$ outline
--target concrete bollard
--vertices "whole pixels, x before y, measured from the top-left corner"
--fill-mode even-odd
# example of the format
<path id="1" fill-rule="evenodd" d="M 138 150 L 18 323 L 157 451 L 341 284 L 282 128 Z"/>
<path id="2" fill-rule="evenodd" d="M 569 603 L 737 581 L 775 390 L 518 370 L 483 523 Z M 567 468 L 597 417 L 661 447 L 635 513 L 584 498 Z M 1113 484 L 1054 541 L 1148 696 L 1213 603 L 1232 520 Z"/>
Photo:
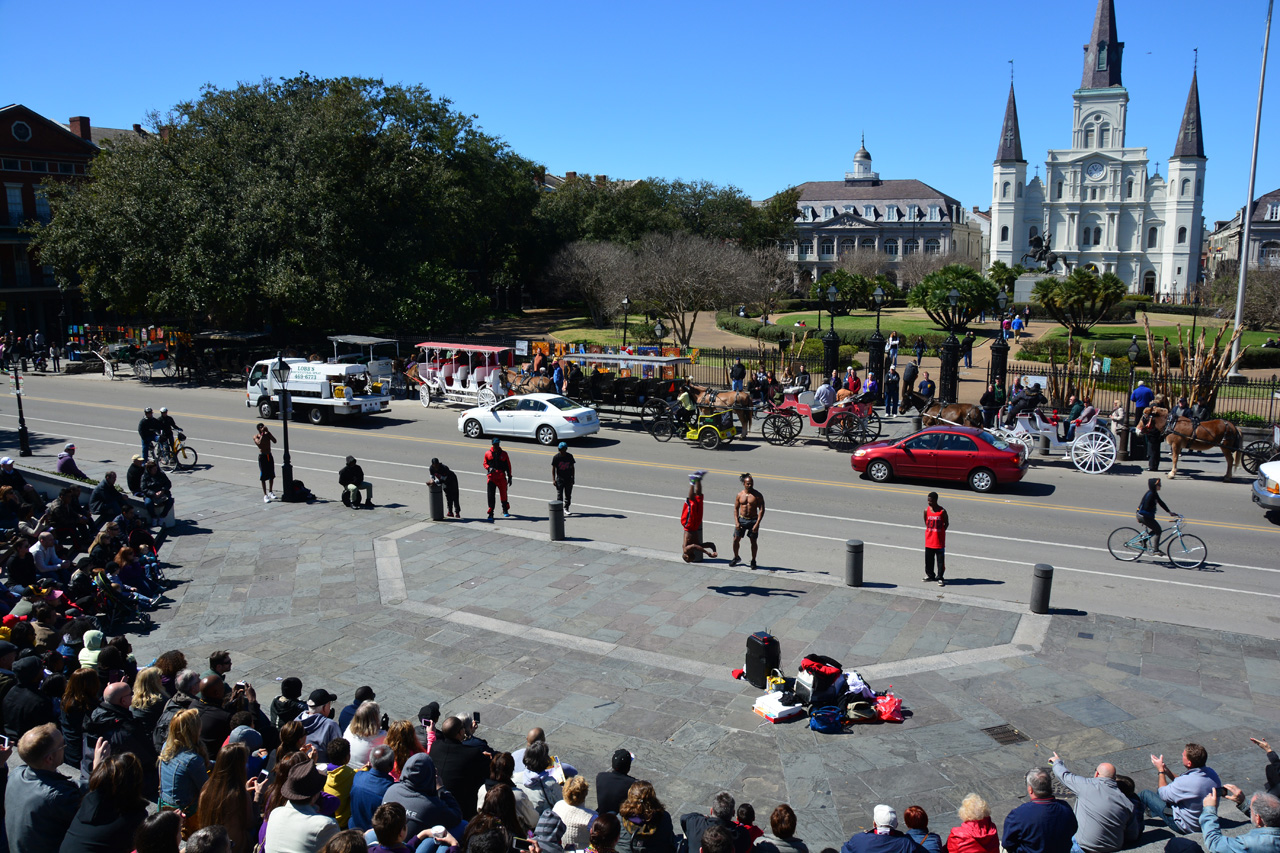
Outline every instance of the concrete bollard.
<path id="1" fill-rule="evenodd" d="M 1050 564 L 1036 564 L 1033 571 L 1033 581 L 1030 599 L 1030 609 L 1032 613 L 1045 614 L 1049 612 L 1052 582 L 1054 569 Z"/>
<path id="2" fill-rule="evenodd" d="M 1116 461 L 1125 462 L 1129 460 L 1129 443 L 1128 428 L 1123 425 L 1118 425 L 1113 428 L 1116 439 L 1117 446 Z"/>
<path id="3" fill-rule="evenodd" d="M 861 587 L 863 583 L 864 542 L 852 539 L 846 541 L 845 583 L 851 587 Z"/>
<path id="4" fill-rule="evenodd" d="M 691 541 L 696 543 L 703 544 L 703 529 L 700 525 L 696 530 L 690 531 Z M 701 550 L 695 549 L 690 557 L 690 562 L 695 563 L 701 563 L 704 559 L 704 555 Z"/>
<path id="5" fill-rule="evenodd" d="M 918 414 L 911 416 L 910 422 L 912 431 L 919 431 L 923 428 L 922 423 L 922 416 Z"/>
<path id="6" fill-rule="evenodd" d="M 549 512 L 550 536 L 551 541 L 563 541 L 565 538 L 564 515 L 563 502 L 558 500 L 548 502 Z"/>
<path id="7" fill-rule="evenodd" d="M 429 513 L 431 521 L 439 521 L 444 520 L 445 516 L 443 489 L 439 483 L 428 483 L 429 493 Z"/>
<path id="8" fill-rule="evenodd" d="M 1040 456 L 1048 457 L 1051 453 L 1050 437 L 1046 434 L 1042 434 L 1039 438 L 1038 443 L 1038 452 Z"/>

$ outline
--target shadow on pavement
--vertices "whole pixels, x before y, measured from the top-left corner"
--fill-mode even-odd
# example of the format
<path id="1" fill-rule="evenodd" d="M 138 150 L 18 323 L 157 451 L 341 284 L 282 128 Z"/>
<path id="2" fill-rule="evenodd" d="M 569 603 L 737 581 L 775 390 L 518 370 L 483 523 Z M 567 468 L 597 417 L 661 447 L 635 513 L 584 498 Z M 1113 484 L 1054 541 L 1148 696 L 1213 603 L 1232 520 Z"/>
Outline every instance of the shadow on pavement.
<path id="1" fill-rule="evenodd" d="M 997 580 L 984 578 L 959 578 L 945 577 L 947 587 L 956 586 L 1000 585 L 1002 585 L 1006 582 Z"/>
<path id="2" fill-rule="evenodd" d="M 709 586 L 708 589 L 719 594 L 737 597 L 757 596 L 764 597 L 788 597 L 797 598 L 802 594 L 807 593 L 787 590 L 773 589 L 756 586 L 747 586 Z"/>

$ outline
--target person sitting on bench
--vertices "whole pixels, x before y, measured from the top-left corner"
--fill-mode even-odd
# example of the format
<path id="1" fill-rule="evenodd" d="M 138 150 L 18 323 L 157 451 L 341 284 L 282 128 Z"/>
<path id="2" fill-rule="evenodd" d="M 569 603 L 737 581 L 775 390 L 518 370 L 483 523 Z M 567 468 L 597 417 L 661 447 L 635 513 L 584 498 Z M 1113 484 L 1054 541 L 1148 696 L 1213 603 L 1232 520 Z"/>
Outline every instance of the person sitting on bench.
<path id="1" fill-rule="evenodd" d="M 836 392 L 831 380 L 827 380 L 815 393 L 810 409 L 810 415 L 815 423 L 825 423 L 829 408 L 835 403 Z"/>
<path id="2" fill-rule="evenodd" d="M 1041 391 L 1039 384 L 1033 384 L 1016 393 L 1006 412 L 1004 424 L 1005 428 L 1012 429 L 1019 414 L 1032 410 L 1042 402 Z"/>

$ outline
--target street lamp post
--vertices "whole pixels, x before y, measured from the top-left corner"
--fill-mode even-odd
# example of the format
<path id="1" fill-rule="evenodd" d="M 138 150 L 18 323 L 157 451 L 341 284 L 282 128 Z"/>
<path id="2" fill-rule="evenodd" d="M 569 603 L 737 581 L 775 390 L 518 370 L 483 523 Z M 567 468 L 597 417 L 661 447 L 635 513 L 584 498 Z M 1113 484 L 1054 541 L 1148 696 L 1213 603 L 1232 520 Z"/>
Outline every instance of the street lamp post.
<path id="1" fill-rule="evenodd" d="M 294 480 L 290 452 L 288 426 L 292 412 L 287 383 L 291 370 L 290 365 L 283 360 L 282 353 L 278 353 L 277 362 L 273 369 L 273 373 L 280 391 L 280 413 L 282 425 L 283 462 L 281 469 L 283 482 L 282 501 L 293 502 L 295 498 Z"/>
<path id="2" fill-rule="evenodd" d="M 998 323 L 997 336 L 991 347 L 988 381 L 994 388 L 997 384 L 1003 389 L 1006 383 L 1009 346 L 1004 336 L 1002 323 Z M 1002 290 L 996 298 L 1000 310 L 1001 318 L 1008 302 L 1008 295 Z"/>
<path id="3" fill-rule="evenodd" d="M 12 377 L 14 392 L 17 402 L 19 425 L 18 433 L 19 437 L 19 455 L 24 458 L 33 455 L 30 447 L 29 434 L 25 419 L 23 407 L 21 384 L 18 362 L 14 360 L 12 367 L 13 372 Z"/>
<path id="4" fill-rule="evenodd" d="M 873 298 L 876 308 L 876 330 L 867 340 L 868 358 L 868 375 L 875 377 L 877 384 L 881 384 L 883 380 L 882 374 L 884 367 L 884 348 L 885 340 L 880 331 L 880 315 L 885 299 L 883 287 L 877 286 L 873 294 Z"/>
<path id="5" fill-rule="evenodd" d="M 1189 349 L 1193 355 L 1195 351 L 1195 340 L 1196 328 L 1198 320 L 1198 311 L 1200 300 L 1198 290 L 1193 299 L 1193 324 Z"/>
<path id="6" fill-rule="evenodd" d="M 831 304 L 828 311 L 831 316 L 830 328 L 823 338 L 824 360 L 824 368 L 825 376 L 829 376 L 838 369 L 839 343 L 839 338 L 834 330 L 834 305 L 839 293 L 833 284 L 827 291 L 828 300 Z"/>
<path id="7" fill-rule="evenodd" d="M 624 320 L 622 344 L 623 349 L 626 349 L 630 301 L 628 297 L 625 295 L 621 303 L 624 309 Z"/>
<path id="8" fill-rule="evenodd" d="M 961 294 L 953 287 L 947 297 L 951 310 L 949 316 L 949 333 L 941 348 L 941 366 L 939 386 L 939 398 L 942 403 L 951 404 L 957 402 L 958 390 L 958 380 L 959 342 L 955 335 L 955 319 Z"/>
<path id="9" fill-rule="evenodd" d="M 660 342 L 666 335 L 666 330 L 660 318 L 655 324 L 654 329 L 655 335 Z"/>
<path id="10" fill-rule="evenodd" d="M 1129 409 L 1136 372 L 1136 361 L 1141 352 L 1136 335 L 1133 335 L 1127 352 L 1130 364 L 1130 376 L 1124 399 L 1125 422 L 1122 430 L 1132 430 L 1129 426 Z M 1121 438 L 1117 452 L 1117 461 L 1127 461 L 1129 456 L 1131 432 L 1121 432 Z"/>

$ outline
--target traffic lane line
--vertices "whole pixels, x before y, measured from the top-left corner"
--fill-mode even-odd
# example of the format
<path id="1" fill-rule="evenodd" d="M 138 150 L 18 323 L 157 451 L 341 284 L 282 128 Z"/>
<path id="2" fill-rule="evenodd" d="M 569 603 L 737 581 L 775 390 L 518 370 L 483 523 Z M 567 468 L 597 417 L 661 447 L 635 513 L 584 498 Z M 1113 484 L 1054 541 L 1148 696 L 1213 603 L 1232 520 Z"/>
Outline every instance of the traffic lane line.
<path id="1" fill-rule="evenodd" d="M 1105 547 L 1018 538 L 997 534 L 988 534 L 971 531 L 951 530 L 949 535 L 979 538 L 1056 549 L 1073 549 L 1110 554 Z M 919 525 L 868 519 L 820 514 L 774 507 L 766 512 L 814 518 L 850 524 L 862 524 L 916 531 Z M 576 484 L 577 491 L 589 490 L 643 497 L 667 501 L 684 501 L 676 496 L 615 489 L 607 487 Z M 1214 566 L 1272 573 L 1280 573 L 1278 568 L 1213 561 Z M 388 460 L 366 459 L 366 463 L 428 470 L 429 466 Z M 239 456 L 228 457 L 207 453 L 205 457 L 242 464 L 248 469 L 255 469 L 255 464 Z M 425 481 L 414 481 L 368 474 L 368 479 L 411 485 L 424 485 Z M 302 455 L 341 459 L 338 455 L 316 451 L 291 451 L 291 455 Z M 215 439 L 201 439 L 207 443 L 241 447 L 241 443 Z M 470 477 L 486 477 L 483 473 L 463 470 L 455 472 Z M 327 469 L 303 467 L 295 465 L 297 469 L 323 473 L 333 473 Z M 92 428 L 118 432 L 132 432 L 121 428 L 92 426 Z M 729 502 L 705 501 L 710 506 L 731 507 Z M 81 438 L 80 441 L 98 441 L 129 446 L 127 442 L 110 442 L 92 438 Z M 647 513 L 637 510 L 626 510 L 637 514 L 670 517 L 661 513 Z M 48 420 L 44 422 L 75 426 L 91 426 Z M 463 489 L 483 494 L 484 490 Z M 603 508 L 612 511 L 625 511 L 615 508 Z M 844 541 L 838 537 L 832 537 L 832 541 Z M 523 496 L 519 499 L 539 500 Z"/>
<path id="2" fill-rule="evenodd" d="M 980 495 L 955 492 L 947 495 L 947 500 L 1047 511 L 1058 511 L 1111 518 L 1128 519 L 1133 513 L 1126 511 L 1072 506 L 1059 504 L 1044 504 L 993 495 Z M 762 473 L 755 475 L 759 481 L 812 485 L 883 494 L 898 494 L 922 498 L 930 491 L 929 487 L 888 486 L 825 480 Z M 684 465 L 583 454 L 576 456 L 585 461 L 687 472 L 690 465 Z M 386 439 L 474 449 L 479 446 L 475 442 L 386 434 L 379 435 Z M 1254 532 L 1273 532 L 1273 528 L 1203 519 L 1190 519 L 1198 524 L 1221 529 Z M 538 456 L 548 460 L 554 451 L 511 446 L 505 448 L 509 454 Z M 33 421 L 128 432 L 133 430 L 30 417 L 27 421 Z M 322 427 L 291 423 L 291 429 L 350 435 L 349 431 L 334 427 Z M 229 423 L 251 424 L 258 421 L 210 415 L 184 414 L 183 416 Z M 93 403 L 80 405 L 134 412 L 135 408 Z M 706 469 L 709 473 L 735 477 L 741 472 L 722 469 Z M 54 404 L 73 405 L 58 400 L 43 400 Z M 219 442 L 215 439 L 201 438 L 202 441 Z M 236 442 L 221 442 L 238 447 Z"/>

